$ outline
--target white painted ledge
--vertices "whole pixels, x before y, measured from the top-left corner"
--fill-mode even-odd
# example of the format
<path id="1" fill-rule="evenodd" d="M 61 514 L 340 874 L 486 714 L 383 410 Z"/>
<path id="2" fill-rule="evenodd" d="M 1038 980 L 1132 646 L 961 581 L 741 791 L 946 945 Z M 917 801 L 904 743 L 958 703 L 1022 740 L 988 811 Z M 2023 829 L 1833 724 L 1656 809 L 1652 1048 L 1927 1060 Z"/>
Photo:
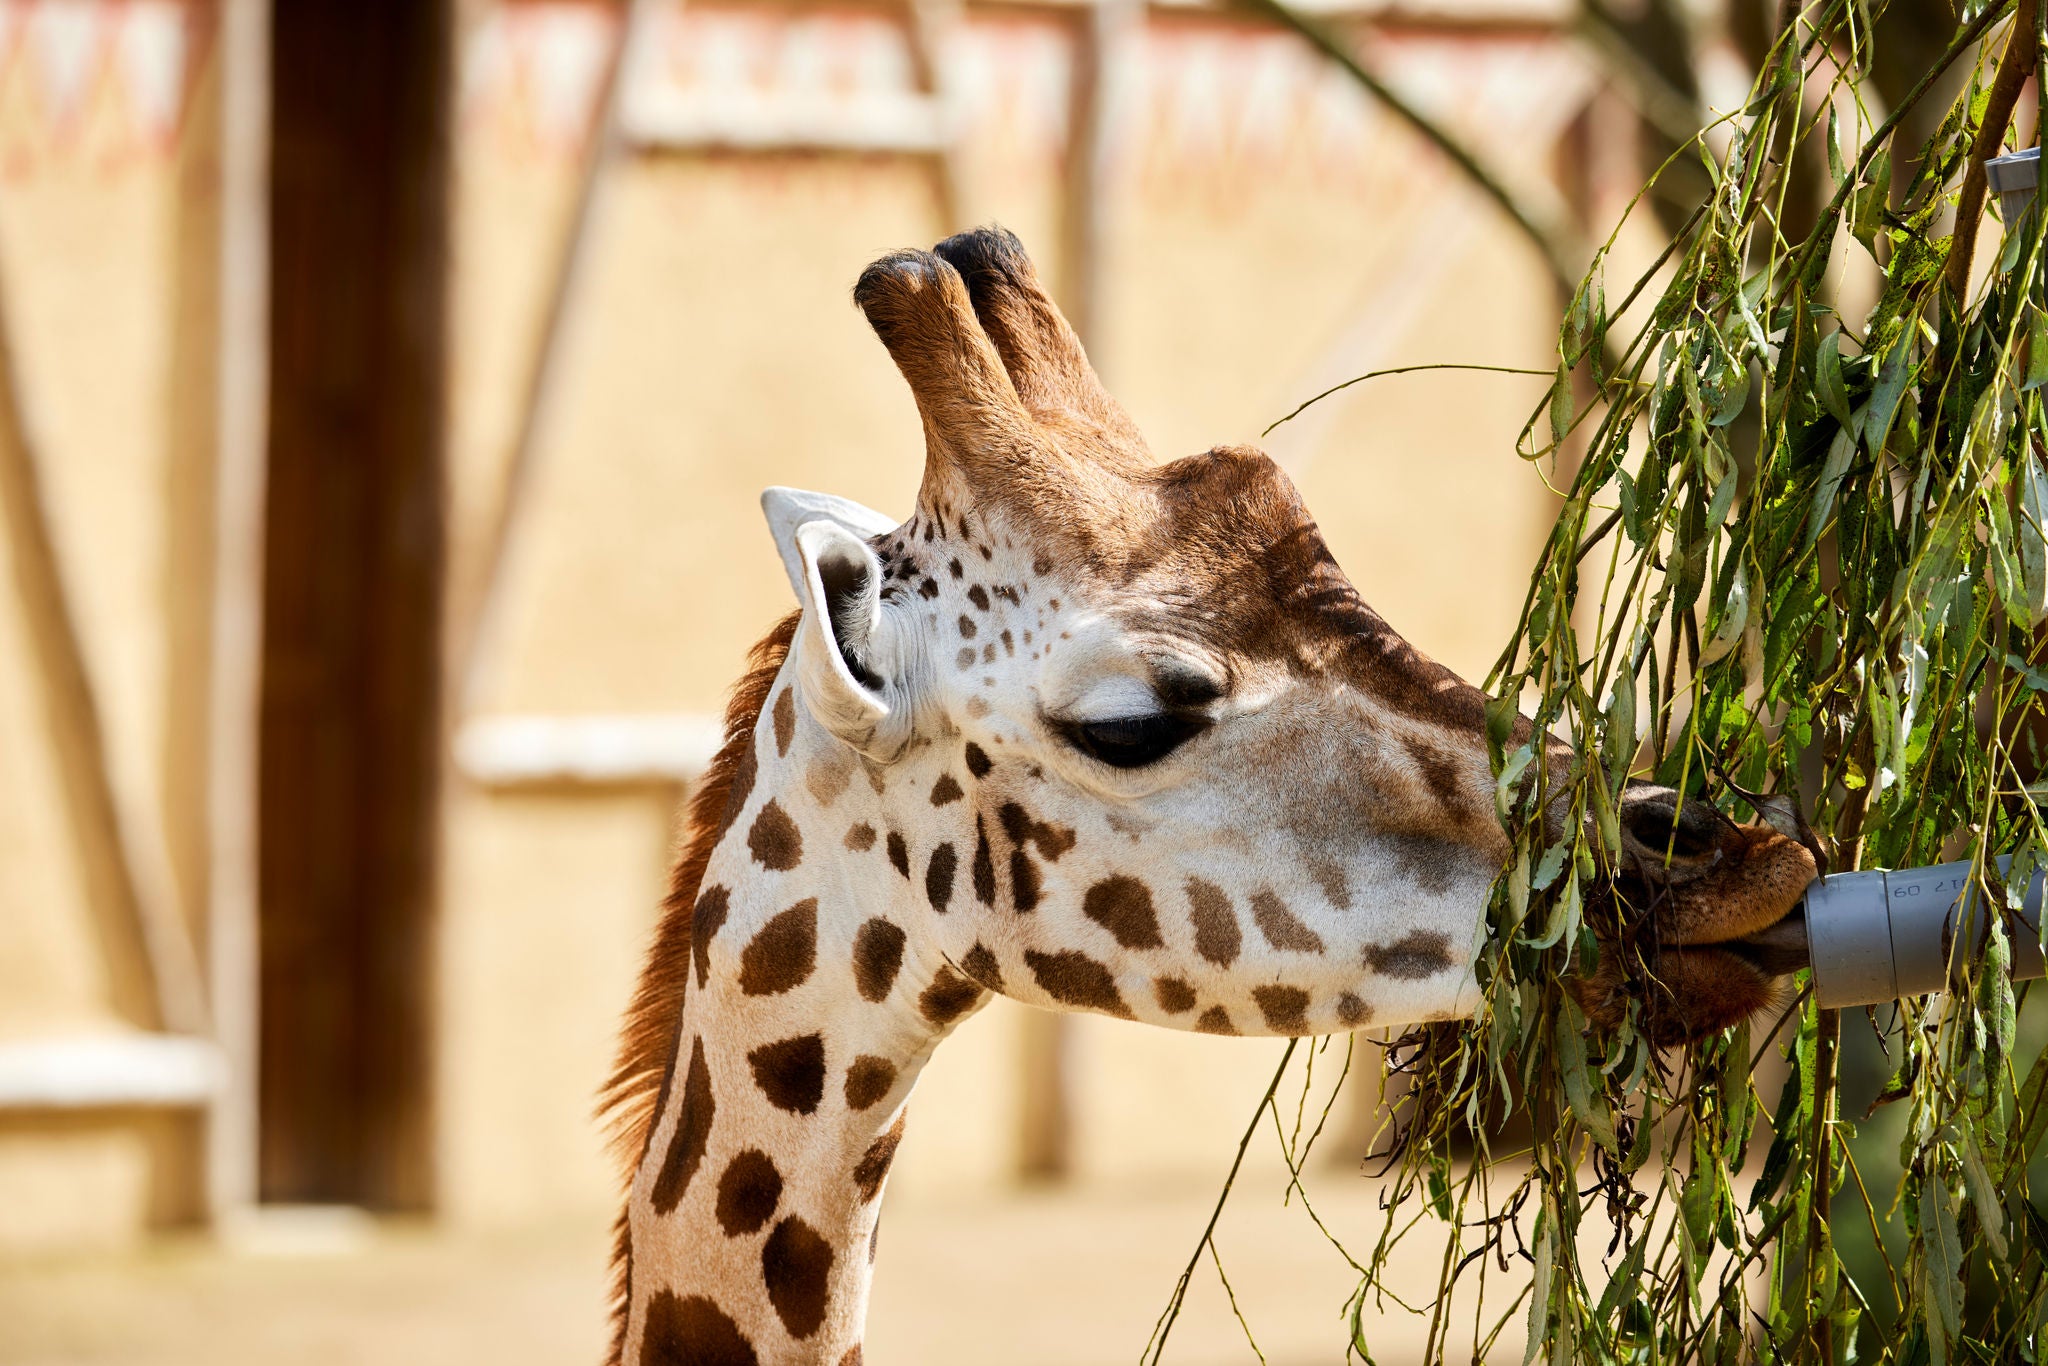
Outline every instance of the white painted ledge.
<path id="1" fill-rule="evenodd" d="M 204 1106 L 223 1090 L 227 1080 L 227 1064 L 219 1048 L 208 1039 L 162 1034 L 136 1033 L 74 1036 L 0 1042 L 0 1110 L 74 1110 L 130 1107 L 185 1108 Z"/>
<path id="2" fill-rule="evenodd" d="M 607 786 L 656 783 L 685 784 L 695 780 L 708 766 L 723 741 L 719 717 L 699 712 L 568 716 L 520 715 L 481 718 L 462 724 L 453 742 L 458 771 L 483 787 L 507 789 L 552 785 Z"/>

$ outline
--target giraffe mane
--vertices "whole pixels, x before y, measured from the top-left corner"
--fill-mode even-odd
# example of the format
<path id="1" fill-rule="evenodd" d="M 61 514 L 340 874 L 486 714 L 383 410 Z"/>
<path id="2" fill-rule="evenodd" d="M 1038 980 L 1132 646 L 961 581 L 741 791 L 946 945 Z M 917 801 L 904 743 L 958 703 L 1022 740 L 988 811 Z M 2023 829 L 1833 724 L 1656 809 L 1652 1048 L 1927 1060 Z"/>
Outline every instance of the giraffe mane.
<path id="1" fill-rule="evenodd" d="M 598 1115 L 629 1185 L 645 1152 L 674 1068 L 676 1038 L 690 974 L 693 911 L 706 867 L 721 833 L 735 778 L 768 695 L 790 650 L 802 613 L 796 610 L 779 621 L 749 652 L 747 667 L 734 686 L 725 711 L 723 743 L 691 795 L 658 926 L 636 988 L 625 1013 L 614 1068 L 600 1090 Z M 622 1207 L 615 1230 L 610 1293 L 614 1332 L 607 1362 L 618 1363 L 622 1357 L 630 1300 L 631 1251 L 627 1211 Z"/>

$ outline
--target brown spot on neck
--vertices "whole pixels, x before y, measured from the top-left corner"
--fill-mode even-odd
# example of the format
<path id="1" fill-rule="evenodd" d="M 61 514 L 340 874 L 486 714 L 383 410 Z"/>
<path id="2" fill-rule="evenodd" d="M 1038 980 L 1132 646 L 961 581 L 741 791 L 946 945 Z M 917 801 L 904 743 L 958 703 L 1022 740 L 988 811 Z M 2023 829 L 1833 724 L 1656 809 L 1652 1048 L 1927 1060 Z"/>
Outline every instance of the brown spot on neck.
<path id="1" fill-rule="evenodd" d="M 799 866 L 802 857 L 803 841 L 797 826 L 775 799 L 771 798 L 759 811 L 749 831 L 747 841 L 752 857 L 763 867 L 772 871 L 786 871 Z"/>
<path id="2" fill-rule="evenodd" d="M 779 994 L 796 988 L 812 975 L 816 959 L 818 901 L 809 897 L 768 920 L 742 952 L 739 982 L 743 994 L 754 996 Z"/>
<path id="3" fill-rule="evenodd" d="M 1080 1008 L 1095 1010 L 1121 1018 L 1135 1018 L 1117 990 L 1114 977 L 1104 965 L 1077 951 L 1067 950 L 1049 954 L 1027 949 L 1024 954 L 1025 962 L 1037 983 L 1055 1002 Z"/>
<path id="4" fill-rule="evenodd" d="M 705 1154 L 716 1110 L 712 1085 L 701 1038 L 694 1037 L 676 1124 L 666 1156 L 650 1196 L 656 1213 L 665 1216 L 673 1212 L 682 1199 Z"/>
<path id="5" fill-rule="evenodd" d="M 829 1275 L 835 1259 L 831 1247 L 819 1232 L 793 1214 L 780 1220 L 762 1247 L 762 1274 L 771 1304 L 790 1336 L 800 1341 L 817 1332 L 825 1320 L 829 1296 Z"/>
<path id="6" fill-rule="evenodd" d="M 756 1085 L 772 1105 L 789 1112 L 807 1115 L 815 1112 L 822 1097 L 825 1068 L 825 1054 L 822 1035 L 812 1033 L 758 1046 L 747 1055 Z"/>
<path id="7" fill-rule="evenodd" d="M 903 1136 L 906 1116 L 900 1112 L 891 1127 L 873 1141 L 854 1170 L 854 1180 L 861 1193 L 862 1203 L 871 1203 L 880 1193 L 882 1185 Z"/>
<path id="8" fill-rule="evenodd" d="M 772 713 L 772 725 L 778 757 L 786 757 L 795 732 L 795 716 L 793 688 L 786 688 L 777 696 Z"/>
<path id="9" fill-rule="evenodd" d="M 754 1349 L 733 1319 L 707 1297 L 699 1295 L 682 1297 L 665 1290 L 656 1292 L 649 1300 L 642 1332 L 640 1366 L 675 1366 L 686 1362 L 694 1366 L 759 1366 Z"/>
<path id="10" fill-rule="evenodd" d="M 856 985 L 861 996 L 871 1002 L 881 1002 L 890 993 L 902 964 L 907 936 L 901 928 L 883 918 L 875 917 L 864 922 L 856 933 L 853 951 L 853 966 Z"/>

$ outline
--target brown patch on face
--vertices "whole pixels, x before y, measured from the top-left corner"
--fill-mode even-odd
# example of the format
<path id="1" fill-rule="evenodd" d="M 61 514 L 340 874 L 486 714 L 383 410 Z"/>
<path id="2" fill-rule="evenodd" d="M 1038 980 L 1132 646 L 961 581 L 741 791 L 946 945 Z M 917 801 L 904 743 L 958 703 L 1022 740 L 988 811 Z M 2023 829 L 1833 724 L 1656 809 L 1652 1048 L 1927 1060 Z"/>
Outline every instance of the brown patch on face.
<path id="1" fill-rule="evenodd" d="M 1109 930 L 1122 947 L 1139 949 L 1157 948 L 1163 945 L 1149 889 L 1144 883 L 1124 875 L 1114 875 L 1091 886 L 1084 895 L 1083 910 L 1087 917 Z"/>
<path id="2" fill-rule="evenodd" d="M 786 757 L 794 735 L 795 719 L 793 689 L 785 688 L 778 696 L 773 706 L 772 719 L 773 732 L 779 757 Z"/>
<path id="3" fill-rule="evenodd" d="M 932 853 L 926 870 L 925 887 L 928 901 L 936 912 L 943 913 L 948 909 L 957 863 L 957 856 L 951 843 L 941 843 Z"/>
<path id="4" fill-rule="evenodd" d="M 929 799 L 932 806 L 939 807 L 960 799 L 964 795 L 963 790 L 950 773 L 941 775 L 933 787 Z"/>
<path id="5" fill-rule="evenodd" d="M 894 1086 L 897 1076 L 897 1067 L 885 1059 L 871 1055 L 859 1055 L 849 1067 L 844 1082 L 844 1094 L 849 1109 L 856 1111 L 864 1110 L 883 1100 Z"/>
<path id="6" fill-rule="evenodd" d="M 784 871 L 795 868 L 802 860 L 802 837 L 796 825 L 772 797 L 758 813 L 748 834 L 748 846 L 755 860 L 771 871 Z"/>
<path id="7" fill-rule="evenodd" d="M 999 992 L 1003 989 L 1003 979 L 999 964 L 993 953 L 977 940 L 962 960 L 960 965 L 963 972 L 988 989 Z"/>
<path id="8" fill-rule="evenodd" d="M 957 626 L 962 639 L 972 639 L 979 633 L 976 623 L 964 613 L 958 617 Z"/>
<path id="9" fill-rule="evenodd" d="M 759 1366 L 754 1349 L 737 1324 L 710 1299 L 700 1295 L 680 1297 L 668 1290 L 657 1291 L 649 1300 L 642 1336 L 640 1366 Z"/>
<path id="10" fill-rule="evenodd" d="M 990 706 L 986 699 L 978 695 L 969 698 L 966 702 L 964 708 L 966 714 L 969 718 L 976 719 L 984 718 L 990 714 Z"/>
<path id="11" fill-rule="evenodd" d="M 1453 830 L 1462 829 L 1480 820 L 1491 821 L 1491 815 L 1466 787 L 1467 767 L 1456 754 L 1411 735 L 1404 735 L 1401 742 L 1422 778 L 1425 790 L 1440 809 L 1444 825 Z"/>
<path id="12" fill-rule="evenodd" d="M 890 1129 L 876 1138 L 866 1151 L 854 1171 L 854 1179 L 862 1195 L 862 1203 L 871 1203 L 879 1194 L 903 1135 L 906 1115 L 899 1114 Z"/>
<path id="13" fill-rule="evenodd" d="M 985 778 L 993 768 L 992 762 L 984 750 L 977 744 L 971 741 L 965 745 L 964 754 L 966 766 L 973 777 L 978 780 Z"/>
<path id="14" fill-rule="evenodd" d="M 1235 1026 L 1226 1010 L 1220 1006 L 1211 1006 L 1198 1017 L 1194 1027 L 1197 1032 L 1223 1036 L 1237 1036 L 1240 1032 Z"/>
<path id="15" fill-rule="evenodd" d="M 1253 997 L 1261 1012 L 1268 1028 L 1279 1034 L 1298 1035 L 1309 1033 L 1305 1015 L 1310 999 L 1308 993 L 1300 988 L 1285 986 L 1262 986 L 1253 989 Z"/>
<path id="16" fill-rule="evenodd" d="M 715 1114 L 715 1102 L 701 1038 L 694 1037 L 677 1121 L 667 1153 L 650 1195 L 657 1214 L 665 1216 L 675 1211 L 705 1154 Z"/>
<path id="17" fill-rule="evenodd" d="M 1186 982 L 1177 978 L 1163 977 L 1155 979 L 1153 984 L 1155 999 L 1162 1010 L 1171 1015 L 1179 1015 L 1193 1009 L 1197 999 L 1194 989 Z"/>
<path id="18" fill-rule="evenodd" d="M 829 1275 L 835 1258 L 830 1246 L 818 1232 L 797 1216 L 787 1216 L 778 1223 L 762 1247 L 762 1272 L 768 1296 L 783 1325 L 793 1338 L 801 1340 L 816 1332 L 825 1320 L 829 1291 Z"/>
<path id="19" fill-rule="evenodd" d="M 799 986 L 813 974 L 816 958 L 817 899 L 807 898 L 767 921 L 742 952 L 739 983 L 744 994 L 752 996 L 780 994 Z"/>
<path id="20" fill-rule="evenodd" d="M 830 807 L 849 786 L 855 765 L 854 759 L 843 750 L 834 749 L 822 755 L 808 766 L 805 780 L 808 791 L 821 806 Z"/>
<path id="21" fill-rule="evenodd" d="M 814 1113 L 822 1097 L 825 1069 L 825 1053 L 821 1034 L 813 1033 L 759 1046 L 747 1055 L 756 1085 L 771 1104 L 786 1111 L 804 1115 Z"/>
<path id="22" fill-rule="evenodd" d="M 920 1012 L 935 1026 L 946 1026 L 972 1009 L 981 999 L 983 992 L 978 984 L 942 965 L 931 982 L 920 995 L 918 1001 Z"/>
<path id="23" fill-rule="evenodd" d="M 990 607 L 990 600 L 986 591 L 981 585 L 977 584 L 970 587 L 967 595 L 976 608 L 985 611 Z"/>
<path id="24" fill-rule="evenodd" d="M 1037 868 L 1025 851 L 1020 848 L 1012 851 L 1010 862 L 1014 909 L 1020 913 L 1033 911 L 1041 898 L 1040 878 Z"/>
<path id="25" fill-rule="evenodd" d="M 904 930 L 885 919 L 877 917 L 865 921 L 856 932 L 853 953 L 853 965 L 857 988 L 862 997 L 871 1002 L 881 1002 L 889 995 L 902 963 L 906 939 Z"/>
<path id="26" fill-rule="evenodd" d="M 1354 994 L 1347 992 L 1340 995 L 1337 1004 L 1337 1014 L 1340 1021 L 1348 1027 L 1358 1028 L 1363 1026 L 1371 1020 L 1373 1012 L 1363 1000 Z"/>
<path id="27" fill-rule="evenodd" d="M 1106 966 L 1077 951 L 1067 950 L 1051 954 L 1026 949 L 1024 956 L 1026 964 L 1041 988 L 1057 1002 L 1077 1007 L 1096 1010 L 1125 1019 L 1135 1018 L 1117 990 L 1114 978 Z"/>
<path id="28" fill-rule="evenodd" d="M 998 809 L 999 820 L 1006 835 L 1013 845 L 1022 847 L 1028 843 L 1037 849 L 1039 856 L 1053 863 L 1075 845 L 1076 835 L 1073 829 L 1037 821 L 1018 803 L 1006 802 Z"/>
<path id="29" fill-rule="evenodd" d="M 864 852 L 872 848 L 878 836 L 872 825 L 862 822 L 849 828 L 844 840 L 844 847 L 853 852 Z"/>
<path id="30" fill-rule="evenodd" d="M 1350 889 L 1344 867 L 1339 863 L 1327 860 L 1311 860 L 1308 870 L 1331 905 L 1340 910 L 1350 909 L 1352 904 Z"/>
<path id="31" fill-rule="evenodd" d="M 728 1238 L 756 1233 L 773 1217 L 783 1191 L 783 1179 L 771 1159 L 758 1149 L 749 1148 L 738 1153 L 728 1164 L 719 1181 L 715 1210 L 718 1221 Z"/>
<path id="32" fill-rule="evenodd" d="M 698 985 L 701 989 L 707 985 L 709 972 L 709 948 L 712 940 L 727 918 L 729 905 L 729 892 L 722 886 L 712 886 L 698 900 L 693 912 L 691 924 L 692 954 L 694 961 Z"/>
<path id="33" fill-rule="evenodd" d="M 1421 980 L 1456 966 L 1456 960 L 1452 954 L 1450 936 L 1440 931 L 1413 930 L 1390 945 L 1368 946 L 1364 956 L 1365 964 L 1378 974 L 1405 980 Z"/>
<path id="34" fill-rule="evenodd" d="M 887 854 L 890 862 L 902 876 L 909 879 L 910 873 L 907 846 L 901 834 L 893 830 L 888 833 L 886 842 Z"/>
<path id="35" fill-rule="evenodd" d="M 1322 954 L 1326 947 L 1321 938 L 1295 916 L 1278 896 L 1269 890 L 1262 890 L 1252 895 L 1251 904 L 1255 922 L 1266 940 L 1276 950 Z"/>
<path id="36" fill-rule="evenodd" d="M 1220 966 L 1229 967 L 1237 958 L 1241 950 L 1242 934 L 1228 895 L 1215 885 L 1198 878 L 1189 878 L 1186 888 L 1190 903 L 1190 920 L 1195 932 L 1196 948 L 1203 958 Z"/>

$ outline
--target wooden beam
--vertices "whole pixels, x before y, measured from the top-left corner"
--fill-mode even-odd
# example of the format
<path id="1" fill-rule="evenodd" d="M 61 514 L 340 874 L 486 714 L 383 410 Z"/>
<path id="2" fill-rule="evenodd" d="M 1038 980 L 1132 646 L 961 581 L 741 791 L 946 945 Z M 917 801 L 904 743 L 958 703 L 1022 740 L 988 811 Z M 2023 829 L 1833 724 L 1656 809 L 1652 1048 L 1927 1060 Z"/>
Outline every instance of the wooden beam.
<path id="1" fill-rule="evenodd" d="M 143 1022 L 190 1034 L 207 1031 L 207 1012 L 196 952 L 179 911 L 161 828 L 135 792 L 123 790 L 110 765 L 99 697 L 87 663 L 73 594 L 67 584 L 41 473 L 44 458 L 21 383 L 14 336 L 0 288 L 0 521 L 4 519 L 14 578 L 34 656 L 68 818 L 89 904 L 100 920 L 116 993 Z M 123 951 L 127 944 L 139 945 L 139 956 Z"/>
<path id="2" fill-rule="evenodd" d="M 606 181 L 632 137 L 627 125 L 628 95 L 644 57 L 654 8 L 651 0 L 628 0 L 600 87 L 592 128 L 586 141 L 569 218 L 551 276 L 546 304 L 522 386 L 517 423 L 501 486 L 473 574 L 465 575 L 467 601 L 457 605 L 451 649 L 458 694 L 453 700 L 458 710 L 478 699 L 491 669 L 502 616 L 505 566 L 516 550 L 534 465 L 556 411 L 577 298 L 588 271 Z"/>
<path id="3" fill-rule="evenodd" d="M 207 1118 L 208 1206 L 217 1225 L 255 1204 L 258 1194 L 260 763 L 264 537 L 267 447 L 269 312 L 270 5 L 268 0 L 225 0 L 218 9 L 217 84 L 219 92 L 218 195 L 212 497 L 212 551 L 204 805 L 207 962 L 214 1028 L 226 1074 Z"/>

